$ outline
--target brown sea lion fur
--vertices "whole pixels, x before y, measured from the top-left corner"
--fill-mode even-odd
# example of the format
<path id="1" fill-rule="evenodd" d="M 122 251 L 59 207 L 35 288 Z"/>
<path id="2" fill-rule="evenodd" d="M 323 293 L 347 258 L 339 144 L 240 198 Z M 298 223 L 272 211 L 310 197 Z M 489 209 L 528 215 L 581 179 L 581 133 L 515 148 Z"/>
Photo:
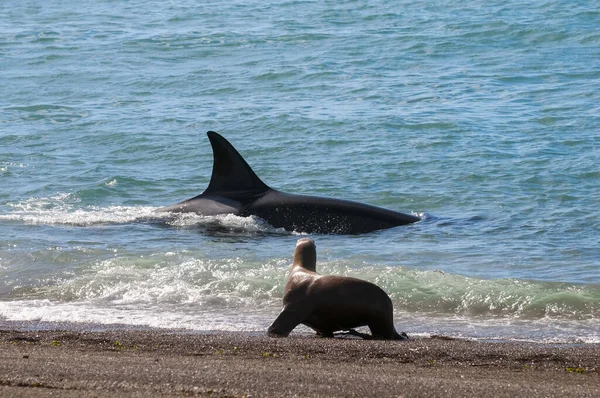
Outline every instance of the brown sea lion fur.
<path id="1" fill-rule="evenodd" d="M 284 308 L 268 330 L 268 335 L 272 337 L 286 337 L 298 324 L 303 324 L 313 329 L 322 337 L 333 337 L 335 332 L 344 331 L 349 334 L 365 338 L 382 339 L 408 339 L 407 334 L 396 332 L 393 321 L 393 306 L 390 298 L 381 288 L 372 283 L 355 278 L 338 276 L 324 276 L 316 273 L 316 247 L 313 239 L 303 238 L 297 241 L 292 268 L 285 286 L 283 301 Z M 372 335 L 358 332 L 352 329 L 361 326 L 368 326 Z"/>

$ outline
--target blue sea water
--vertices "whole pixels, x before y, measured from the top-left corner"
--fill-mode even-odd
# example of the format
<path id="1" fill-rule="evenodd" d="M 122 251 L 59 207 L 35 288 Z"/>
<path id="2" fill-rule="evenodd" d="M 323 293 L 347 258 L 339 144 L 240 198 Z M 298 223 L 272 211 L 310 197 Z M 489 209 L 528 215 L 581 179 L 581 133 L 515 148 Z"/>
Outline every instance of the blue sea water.
<path id="1" fill-rule="evenodd" d="M 349 199 L 423 216 L 420 223 L 356 236 L 316 235 L 320 273 L 350 275 L 378 283 L 393 297 L 397 328 L 415 336 L 438 334 L 465 338 L 574 342 L 600 342 L 600 5 L 589 1 L 543 0 L 528 1 L 284 1 L 280 2 L 100 1 L 84 4 L 68 0 L 47 2 L 1 2 L 0 7 L 0 323 L 6 327 L 155 327 L 202 331 L 264 331 L 280 311 L 283 284 L 299 232 L 276 229 L 257 218 L 156 214 L 154 209 L 198 195 L 209 183 L 213 155 L 205 133 L 214 129 L 231 141 L 265 183 L 282 191 Z"/>

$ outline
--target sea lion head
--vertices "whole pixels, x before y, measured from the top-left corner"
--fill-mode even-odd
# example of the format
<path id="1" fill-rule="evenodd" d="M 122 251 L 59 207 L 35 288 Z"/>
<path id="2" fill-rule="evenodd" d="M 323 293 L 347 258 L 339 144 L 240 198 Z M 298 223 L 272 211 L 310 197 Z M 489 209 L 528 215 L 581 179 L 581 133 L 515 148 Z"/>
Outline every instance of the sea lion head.
<path id="1" fill-rule="evenodd" d="M 305 269 L 311 271 L 316 272 L 316 246 L 313 240 L 309 238 L 300 238 L 297 242 L 294 254 L 294 266 L 300 266 Z"/>

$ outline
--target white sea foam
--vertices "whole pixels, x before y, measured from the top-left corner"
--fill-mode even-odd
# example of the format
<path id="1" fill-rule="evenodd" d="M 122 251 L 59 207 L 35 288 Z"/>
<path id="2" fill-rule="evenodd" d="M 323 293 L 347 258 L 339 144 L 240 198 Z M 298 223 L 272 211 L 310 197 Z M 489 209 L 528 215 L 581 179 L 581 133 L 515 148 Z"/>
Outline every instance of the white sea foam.
<path id="1" fill-rule="evenodd" d="M 110 224 L 122 224 L 138 222 L 161 222 L 174 227 L 186 229 L 197 228 L 220 231 L 247 233 L 288 234 L 300 235 L 302 234 L 287 231 L 283 228 L 275 228 L 259 217 L 253 216 L 243 217 L 230 214 L 225 214 L 213 216 L 205 216 L 194 213 L 177 213 L 157 212 L 158 207 L 144 206 L 109 206 L 105 207 L 93 206 L 81 206 L 77 197 L 70 194 L 63 193 L 47 198 L 32 198 L 16 203 L 7 204 L 14 210 L 7 214 L 0 214 L 0 220 L 17 221 L 29 224 L 48 225 L 92 226 Z M 106 184 L 113 184 L 113 180 Z"/>
<path id="2" fill-rule="evenodd" d="M 233 308 L 217 310 L 198 309 L 194 310 L 160 306 L 149 308 L 136 308 L 133 304 L 125 305 L 100 305 L 92 301 L 76 302 L 56 302 L 49 300 L 24 300 L 22 301 L 0 302 L 0 320 L 16 322 L 73 323 L 87 323 L 110 326 L 116 324 L 143 327 L 182 329 L 193 331 L 225 331 L 264 332 L 279 312 L 279 306 L 274 305 L 261 308 Z M 437 316 L 400 312 L 396 311 L 395 316 L 396 329 L 407 332 L 411 337 L 428 337 L 439 335 L 455 338 L 477 340 L 503 340 L 545 343 L 600 343 L 600 323 L 596 320 L 576 324 L 547 319 L 526 322 L 513 319 L 475 318 L 451 316 Z M 307 327 L 299 326 L 294 333 L 312 333 Z"/>
<path id="3" fill-rule="evenodd" d="M 246 314 L 234 309 L 227 311 L 215 312 L 211 311 L 185 312 L 164 308 L 139 308 L 135 309 L 130 306 L 99 306 L 90 302 L 74 302 L 64 303 L 45 300 L 28 300 L 25 301 L 0 302 L 0 318 L 10 321 L 45 322 L 66 323 L 88 323 L 108 325 L 117 324 L 144 327 L 148 327 L 195 330 L 200 331 L 258 331 L 265 330 L 268 325 L 268 318 L 263 314 Z"/>
<path id="4" fill-rule="evenodd" d="M 212 216 L 205 216 L 194 213 L 171 213 L 171 218 L 168 222 L 168 224 L 175 227 L 186 228 L 200 227 L 217 229 L 226 229 L 230 231 L 253 233 L 261 232 L 261 233 L 284 234 L 295 234 L 297 233 L 287 231 L 283 228 L 275 228 L 262 219 L 256 216 L 241 217 L 231 214 L 227 214 Z"/>
<path id="5" fill-rule="evenodd" d="M 17 289 L 12 301 L 0 301 L 0 317 L 7 321 L 70 322 L 104 324 L 122 324 L 139 327 L 152 327 L 186 329 L 200 331 L 264 331 L 281 309 L 282 284 L 289 259 L 274 260 L 265 264 L 255 263 L 236 258 L 214 260 L 200 258 L 185 251 L 151 255 L 143 257 L 119 256 L 101 261 L 69 278 L 59 279 L 44 286 L 28 288 L 21 297 Z M 469 293 L 470 285 L 478 285 L 468 278 L 437 273 L 381 267 L 379 283 L 391 292 L 396 310 L 395 321 L 398 329 L 417 335 L 441 335 L 459 338 L 490 340 L 514 340 L 565 343 L 599 342 L 600 319 L 593 316 L 584 317 L 568 312 L 564 314 L 550 312 L 540 317 L 506 303 L 495 297 L 493 291 L 502 288 L 504 282 L 478 281 L 490 291 L 489 297 Z M 541 295 L 552 296 L 553 289 L 563 291 L 571 288 L 552 285 L 548 291 L 532 282 L 526 288 L 532 296 Z M 340 274 L 353 275 L 352 269 L 344 268 L 344 264 L 329 264 L 325 262 L 324 266 Z M 430 297 L 418 295 L 411 297 L 414 286 L 432 290 Z M 500 304 L 493 304 L 492 310 L 482 311 L 479 307 L 484 308 L 499 300 Z M 370 277 L 369 267 L 362 267 L 364 277 Z M 428 287 L 423 281 L 437 280 L 436 284 Z M 410 278 L 419 278 L 418 285 L 411 285 Z M 446 291 L 445 295 L 437 297 L 434 290 Z M 498 312 L 493 307 L 505 305 L 505 310 Z M 507 296 L 522 294 L 518 289 Z M 585 311 L 585 305 L 578 310 Z"/>
<path id="6" fill-rule="evenodd" d="M 245 263 L 235 259 L 216 261 L 191 258 L 181 253 L 169 252 L 164 255 L 142 258 L 118 257 L 102 261 L 73 277 L 56 280 L 45 286 L 29 289 L 24 294 L 25 298 L 8 301 L 0 301 L 0 318 L 11 321 L 58 322 L 70 322 L 104 324 L 114 324 L 198 330 L 249 331 L 264 330 L 266 321 L 279 311 L 280 264 L 276 262 L 261 265 Z"/>
<path id="7" fill-rule="evenodd" d="M 48 198 L 30 198 L 20 202 L 6 204 L 14 210 L 7 214 L 0 214 L 0 220 L 13 221 L 19 221 L 30 224 L 88 226 L 105 224 L 126 223 L 168 218 L 165 214 L 155 212 L 156 208 L 147 206 L 130 207 L 126 206 L 109 206 L 105 207 L 89 206 L 80 206 L 78 197 L 70 194 L 62 193 Z"/>
<path id="8" fill-rule="evenodd" d="M 117 224 L 151 220 L 165 218 L 165 216 L 154 212 L 155 208 L 149 207 L 138 207 L 111 206 L 104 208 L 92 207 L 81 209 L 73 209 L 57 208 L 50 210 L 40 210 L 15 212 L 5 215 L 0 215 L 0 220 L 20 221 L 31 224 L 60 225 L 85 226 L 108 224 Z"/>

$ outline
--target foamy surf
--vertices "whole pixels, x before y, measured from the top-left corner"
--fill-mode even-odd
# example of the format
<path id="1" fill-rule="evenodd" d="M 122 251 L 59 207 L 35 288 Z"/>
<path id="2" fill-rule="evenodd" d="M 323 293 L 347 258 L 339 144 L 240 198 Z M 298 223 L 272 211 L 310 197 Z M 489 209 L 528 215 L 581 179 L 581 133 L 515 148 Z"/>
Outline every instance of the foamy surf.
<path id="1" fill-rule="evenodd" d="M 6 204 L 12 211 L 7 214 L 0 214 L 0 220 L 21 222 L 26 224 L 41 225 L 59 225 L 83 227 L 101 226 L 111 224 L 123 224 L 141 222 L 160 223 L 177 228 L 188 229 L 202 229 L 212 232 L 242 233 L 251 234 L 255 233 L 278 234 L 298 234 L 281 228 L 275 228 L 259 217 L 254 216 L 242 217 L 231 214 L 225 214 L 213 216 L 205 216 L 193 213 L 180 213 L 158 212 L 159 207 L 145 206 L 82 206 L 76 196 L 69 194 L 60 194 L 47 198 L 30 198 L 20 202 Z"/>
<path id="2" fill-rule="evenodd" d="M 256 216 L 241 217 L 231 214 L 225 214 L 213 216 L 205 216 L 193 213 L 166 213 L 171 215 L 166 223 L 171 226 L 175 227 L 188 229 L 193 228 L 202 228 L 212 232 L 256 233 L 295 235 L 302 235 L 293 231 L 287 231 L 283 228 L 276 228 L 272 226 L 264 220 Z"/>
<path id="3" fill-rule="evenodd" d="M 133 306 L 100 306 L 91 302 L 56 302 L 49 300 L 25 300 L 21 301 L 0 302 L 0 322 L 21 323 L 26 328 L 35 329 L 38 324 L 48 328 L 59 327 L 76 329 L 78 325 L 96 325 L 96 327 L 109 329 L 115 326 L 133 328 L 157 328 L 195 332 L 211 332 L 215 331 L 264 333 L 280 310 L 278 305 L 267 306 L 260 309 L 231 308 L 218 310 L 191 310 L 183 311 L 177 307 L 134 308 Z M 593 320 L 576 323 L 547 318 L 528 320 L 510 318 L 468 317 L 395 311 L 394 318 L 397 329 L 407 332 L 412 337 L 429 337 L 439 335 L 450 338 L 489 341 L 497 340 L 565 344 L 600 343 L 600 322 Z M 293 333 L 309 334 L 314 333 L 308 328 L 300 325 Z"/>
<path id="4" fill-rule="evenodd" d="M 0 300 L 0 319 L 13 322 L 88 323 L 108 325 L 114 324 L 199 331 L 264 331 L 280 310 L 284 283 L 290 259 L 282 258 L 261 262 L 236 257 L 226 258 L 205 258 L 204 248 L 193 251 L 186 250 L 130 255 L 118 251 L 92 254 L 89 262 L 68 270 L 54 272 L 35 283 L 12 287 Z M 350 260 L 332 260 L 319 263 L 323 273 L 358 277 L 375 282 L 390 294 L 394 304 L 396 327 L 409 333 L 450 336 L 455 338 L 515 340 L 549 342 L 598 342 L 600 327 L 598 301 L 600 290 L 599 286 L 516 280 L 489 280 L 472 278 L 435 271 L 422 271 L 404 267 L 360 263 Z M 54 251 L 39 255 L 55 256 Z"/>
<path id="5" fill-rule="evenodd" d="M 132 327 L 144 327 L 174 329 L 182 329 L 192 331 L 241 331 L 245 332 L 266 330 L 268 326 L 268 317 L 263 314 L 241 313 L 235 310 L 218 312 L 214 311 L 184 312 L 178 309 L 161 308 L 160 310 L 149 308 L 143 308 L 133 309 L 129 307 L 102 307 L 89 302 L 76 302 L 68 303 L 45 300 L 26 300 L 28 301 L 0 302 L 0 320 L 15 322 L 19 322 L 55 324 L 90 324 L 110 326 L 111 325 L 126 325 Z"/>
<path id="6" fill-rule="evenodd" d="M 207 241 L 196 248 L 196 240 L 186 230 L 198 230 L 210 238 L 225 235 L 255 239 L 291 237 L 294 233 L 273 227 L 258 217 L 241 217 L 233 215 L 204 216 L 191 213 L 161 213 L 153 206 L 92 206 L 82 204 L 77 195 L 61 194 L 48 198 L 33 198 L 5 205 L 11 211 L 0 215 L 0 220 L 26 225 L 48 225 L 50 235 L 54 226 L 80 227 L 88 232 L 99 231 L 91 246 L 83 237 L 64 246 L 48 247 L 27 253 L 36 260 L 32 272 L 30 262 L 13 249 L 6 252 L 4 261 L 12 266 L 10 284 L 0 285 L 0 321 L 35 324 L 67 324 L 122 325 L 135 328 L 151 327 L 202 332 L 227 331 L 263 332 L 281 309 L 281 298 L 290 257 L 281 257 L 260 261 L 248 255 L 238 257 L 226 247 L 207 247 Z M 318 266 L 321 273 L 351 276 L 372 281 L 386 290 L 394 302 L 397 328 L 417 336 L 440 335 L 456 338 L 566 343 L 599 342 L 600 318 L 600 287 L 596 284 L 582 284 L 501 278 L 483 279 L 434 270 L 422 270 L 397 264 L 373 263 L 373 259 L 364 253 L 356 257 L 327 259 L 327 248 Z M 176 231 L 163 247 L 146 250 L 149 229 L 158 231 L 165 226 Z M 106 236 L 103 226 L 112 226 L 129 231 L 129 238 L 124 245 L 98 245 Z M 176 248 L 181 238 L 191 242 L 183 249 Z M 298 333 L 310 333 L 310 329 L 299 327 Z"/>
<path id="7" fill-rule="evenodd" d="M 16 221 L 28 224 L 43 225 L 58 225 L 79 226 L 83 227 L 107 224 L 120 224 L 165 219 L 169 216 L 155 212 L 156 208 L 148 206 L 131 207 L 125 206 L 109 206 L 105 207 L 93 206 L 81 206 L 77 197 L 71 194 L 59 194 L 53 197 L 43 198 L 30 198 L 26 200 L 14 203 L 6 204 L 12 211 L 7 214 L 0 214 L 0 220 L 9 221 Z"/>

